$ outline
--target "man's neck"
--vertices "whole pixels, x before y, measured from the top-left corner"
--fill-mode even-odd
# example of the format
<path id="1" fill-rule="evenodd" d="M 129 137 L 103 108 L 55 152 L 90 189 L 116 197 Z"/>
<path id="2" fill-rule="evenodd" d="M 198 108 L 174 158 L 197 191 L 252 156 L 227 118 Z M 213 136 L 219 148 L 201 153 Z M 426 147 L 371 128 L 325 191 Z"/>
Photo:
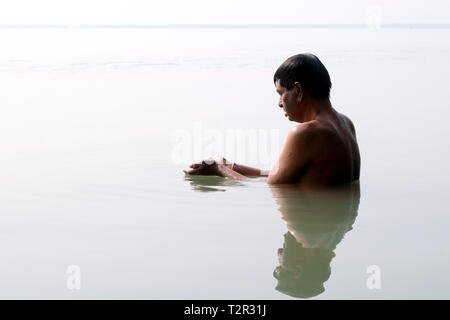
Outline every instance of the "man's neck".
<path id="1" fill-rule="evenodd" d="M 302 122 L 306 122 L 310 121 L 315 120 L 318 118 L 321 113 L 326 112 L 332 110 L 332 106 L 330 100 L 328 99 L 309 99 L 306 104 L 305 110 L 303 116 Z"/>

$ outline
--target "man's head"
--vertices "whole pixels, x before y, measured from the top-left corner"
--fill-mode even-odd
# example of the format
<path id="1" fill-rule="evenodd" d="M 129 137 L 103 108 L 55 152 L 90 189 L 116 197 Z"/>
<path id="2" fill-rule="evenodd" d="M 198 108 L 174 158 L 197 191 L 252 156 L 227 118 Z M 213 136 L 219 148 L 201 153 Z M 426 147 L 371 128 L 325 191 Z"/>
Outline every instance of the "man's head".
<path id="1" fill-rule="evenodd" d="M 291 120 L 295 120 L 298 116 L 299 111 L 297 107 L 307 100 L 328 100 L 332 83 L 327 70 L 318 58 L 312 54 L 307 53 L 295 55 L 289 58 L 279 67 L 275 73 L 273 78 L 277 91 L 280 95 L 279 106 L 283 108 Z"/>

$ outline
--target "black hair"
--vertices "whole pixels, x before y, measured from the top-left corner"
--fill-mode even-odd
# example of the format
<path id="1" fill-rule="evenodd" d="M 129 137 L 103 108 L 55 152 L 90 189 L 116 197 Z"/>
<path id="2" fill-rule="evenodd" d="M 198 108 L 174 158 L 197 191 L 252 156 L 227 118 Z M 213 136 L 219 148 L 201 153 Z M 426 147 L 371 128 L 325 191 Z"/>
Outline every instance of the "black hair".
<path id="1" fill-rule="evenodd" d="M 332 84 L 328 71 L 319 59 L 315 55 L 308 53 L 302 53 L 288 58 L 276 71 L 274 75 L 274 84 L 279 78 L 280 82 L 280 85 L 290 91 L 293 87 L 295 82 L 299 82 L 301 85 L 303 90 L 307 92 L 312 98 L 321 99 L 329 99 L 330 91 Z"/>

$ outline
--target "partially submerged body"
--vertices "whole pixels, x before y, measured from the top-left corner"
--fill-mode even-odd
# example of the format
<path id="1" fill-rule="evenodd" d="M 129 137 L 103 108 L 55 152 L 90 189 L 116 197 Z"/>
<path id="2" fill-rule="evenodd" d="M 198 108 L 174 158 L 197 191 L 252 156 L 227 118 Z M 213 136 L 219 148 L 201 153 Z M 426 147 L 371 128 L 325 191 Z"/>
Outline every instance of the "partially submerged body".
<path id="1" fill-rule="evenodd" d="M 299 123 L 289 133 L 284 147 L 279 159 L 273 169 L 269 171 L 228 162 L 223 158 L 219 161 L 204 161 L 192 164 L 191 169 L 184 172 L 188 174 L 216 175 L 239 179 L 244 179 L 251 176 L 267 176 L 268 184 L 297 184 L 303 187 L 322 187 L 339 185 L 351 182 L 359 179 L 360 171 L 360 157 L 354 125 L 348 117 L 335 111 L 329 100 L 329 92 L 331 85 L 328 73 L 325 68 L 314 55 L 299 55 L 289 58 L 277 71 L 274 78 L 276 89 L 280 96 L 278 106 L 284 110 L 286 118 Z M 302 83 L 293 80 L 293 71 L 299 72 Z M 285 81 L 287 88 L 282 84 L 281 77 L 289 77 Z M 310 78 L 304 78 L 306 73 Z"/>

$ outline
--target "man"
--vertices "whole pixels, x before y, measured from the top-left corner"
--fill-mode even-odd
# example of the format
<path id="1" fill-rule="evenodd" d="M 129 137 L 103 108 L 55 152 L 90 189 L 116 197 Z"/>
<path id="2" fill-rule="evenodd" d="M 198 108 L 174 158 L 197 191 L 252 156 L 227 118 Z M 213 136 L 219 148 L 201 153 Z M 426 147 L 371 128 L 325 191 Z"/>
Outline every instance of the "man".
<path id="1" fill-rule="evenodd" d="M 360 158 L 354 126 L 348 117 L 339 113 L 332 107 L 329 97 L 331 86 L 331 81 L 327 70 L 318 58 L 311 54 L 298 54 L 287 59 L 276 71 L 273 79 L 280 98 L 278 105 L 282 109 L 289 120 L 300 123 L 289 132 L 285 145 L 277 163 L 272 170 L 268 171 L 228 162 L 224 159 L 219 160 L 208 160 L 192 164 L 189 171 L 184 170 L 185 174 L 200 175 L 216 175 L 239 179 L 244 179 L 250 176 L 268 176 L 267 183 L 272 184 L 294 183 L 306 187 L 317 187 L 339 185 L 359 179 L 360 171 Z"/>

